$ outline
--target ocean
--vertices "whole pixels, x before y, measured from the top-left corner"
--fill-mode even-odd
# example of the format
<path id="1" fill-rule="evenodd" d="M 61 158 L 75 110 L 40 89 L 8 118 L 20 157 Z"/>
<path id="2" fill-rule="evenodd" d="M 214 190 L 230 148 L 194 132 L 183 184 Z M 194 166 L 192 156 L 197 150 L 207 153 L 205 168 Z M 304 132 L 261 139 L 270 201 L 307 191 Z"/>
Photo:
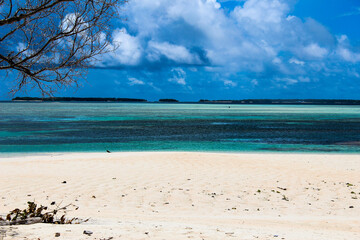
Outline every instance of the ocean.
<path id="1" fill-rule="evenodd" d="M 298 152 L 321 153 L 325 152 L 346 153 L 360 153 L 360 106 L 315 106 L 293 105 L 227 105 L 205 104 L 170 104 L 148 103 L 111 103 L 31 102 L 0 102 L 0 154 L 38 153 L 53 152 L 102 152 L 107 150 L 112 151 L 198 151 L 221 152 Z"/>

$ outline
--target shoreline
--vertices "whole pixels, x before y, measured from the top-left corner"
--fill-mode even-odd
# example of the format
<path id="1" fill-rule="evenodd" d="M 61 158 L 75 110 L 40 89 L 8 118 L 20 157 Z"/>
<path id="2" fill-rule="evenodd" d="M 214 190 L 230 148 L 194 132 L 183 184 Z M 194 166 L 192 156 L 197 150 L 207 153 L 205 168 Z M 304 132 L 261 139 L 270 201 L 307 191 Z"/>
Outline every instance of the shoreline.
<path id="1" fill-rule="evenodd" d="M 50 206 L 51 201 L 64 205 L 72 203 L 80 208 L 75 211 L 69 211 L 67 217 L 90 218 L 89 222 L 78 225 L 53 225 L 39 224 L 26 226 L 0 227 L 0 231 L 6 231 L 6 239 L 53 239 L 56 232 L 62 233 L 58 239 L 144 239 L 290 239 L 298 240 L 309 239 L 360 239 L 360 159 L 360 155 L 308 154 L 232 153 L 166 152 L 139 152 L 101 153 L 81 153 L 3 158 L 0 157 L 0 180 L 2 184 L 1 192 L 0 216 L 16 208 L 24 208 L 27 201 L 35 201 L 39 204 Z M 91 236 L 82 234 L 85 229 L 95 233 Z"/>
<path id="2" fill-rule="evenodd" d="M 330 156 L 360 156 L 360 152 L 306 152 L 299 152 L 277 151 L 233 151 L 235 152 L 227 151 L 170 151 L 172 150 L 166 151 L 160 150 L 162 151 L 115 151 L 108 153 L 103 151 L 69 152 L 30 152 L 4 153 L 0 153 L 0 160 L 5 159 L 11 159 L 23 157 L 27 158 L 38 157 L 47 157 L 62 156 L 85 155 L 101 155 L 108 156 L 112 155 L 133 154 L 166 154 L 173 153 L 180 154 L 182 153 L 187 154 L 217 154 L 240 155 L 287 155 L 291 156 L 294 155 L 321 156 L 325 155 Z"/>

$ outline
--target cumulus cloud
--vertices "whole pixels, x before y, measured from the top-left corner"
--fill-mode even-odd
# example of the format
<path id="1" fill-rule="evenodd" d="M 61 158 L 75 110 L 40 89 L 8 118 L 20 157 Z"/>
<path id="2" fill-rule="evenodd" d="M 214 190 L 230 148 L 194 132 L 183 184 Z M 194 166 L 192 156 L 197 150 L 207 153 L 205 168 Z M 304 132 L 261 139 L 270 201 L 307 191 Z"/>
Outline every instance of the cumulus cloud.
<path id="1" fill-rule="evenodd" d="M 129 83 L 127 83 L 131 86 L 136 85 L 144 85 L 145 84 L 144 81 L 142 81 L 136 78 L 130 78 L 128 79 Z"/>
<path id="2" fill-rule="evenodd" d="M 277 24 L 281 22 L 285 16 L 286 12 L 288 9 L 288 5 L 279 0 L 247 0 L 242 8 L 241 6 L 235 8 L 234 13 L 235 17 L 241 22 L 245 21 L 249 22 L 264 23 L 270 23 Z M 267 27 L 263 25 L 259 25 L 259 27 Z"/>
<path id="3" fill-rule="evenodd" d="M 349 40 L 345 35 L 337 37 L 330 33 L 328 29 L 312 18 L 302 19 L 294 15 L 291 10 L 294 6 L 292 0 L 251 0 L 231 1 L 237 2 L 236 6 L 230 9 L 225 9 L 221 6 L 229 0 L 132 0 L 127 4 L 127 8 L 124 12 L 128 20 L 113 33 L 114 45 L 120 44 L 115 53 L 109 54 L 102 62 L 102 66 L 129 66 L 141 68 L 150 71 L 168 71 L 164 76 L 165 82 L 181 85 L 191 85 L 185 69 L 191 77 L 195 74 L 211 76 L 219 83 L 219 79 L 232 79 L 222 83 L 224 87 L 240 87 L 243 80 L 256 86 L 264 81 L 281 83 L 291 85 L 298 83 L 307 83 L 316 78 L 327 78 L 339 72 L 339 63 L 348 64 L 356 64 L 360 62 L 360 53 L 352 47 Z M 147 85 L 146 80 L 136 77 Z M 206 83 L 211 81 L 210 77 L 205 79 Z"/>
<path id="4" fill-rule="evenodd" d="M 83 18 L 79 16 L 75 13 L 69 13 L 71 14 L 67 14 L 62 21 L 60 27 L 63 32 L 72 32 L 75 26 L 77 26 L 76 29 L 76 31 L 81 31 L 88 27 L 88 25 Z"/>
<path id="5" fill-rule="evenodd" d="M 127 65 L 131 66 L 139 64 L 142 54 L 142 47 L 139 40 L 136 36 L 131 36 L 125 28 L 124 28 L 114 30 L 113 35 L 113 42 L 111 46 L 108 47 L 111 49 L 115 49 L 115 51 L 107 54 L 102 60 L 102 65 L 110 66 Z"/>
<path id="6" fill-rule="evenodd" d="M 213 5 L 213 7 L 218 9 L 222 6 L 215 0 L 206 0 L 207 3 Z"/>
<path id="7" fill-rule="evenodd" d="M 328 54 L 328 50 L 325 48 L 320 47 L 318 44 L 314 43 L 310 44 L 304 48 L 305 53 L 311 56 L 319 58 L 323 58 L 324 57 Z"/>
<path id="8" fill-rule="evenodd" d="M 186 83 L 186 72 L 181 68 L 173 68 L 171 71 L 173 75 L 174 76 L 167 81 L 171 82 L 176 83 L 180 85 L 184 85 L 185 87 Z"/>
<path id="9" fill-rule="evenodd" d="M 310 19 L 304 22 L 295 16 L 289 15 L 290 7 L 284 0 L 248 0 L 241 6 L 236 7 L 228 14 L 220 7 L 220 3 L 213 0 L 158 0 L 154 1 L 146 0 L 134 0 L 129 3 L 127 12 L 130 14 L 128 27 L 138 34 L 139 38 L 145 39 L 146 60 L 151 61 L 159 61 L 165 58 L 179 64 L 197 64 L 207 63 L 204 58 L 214 65 L 224 65 L 235 70 L 239 68 L 252 71 L 263 71 L 266 63 L 273 60 L 282 52 L 287 52 L 299 58 L 304 56 L 323 57 L 327 54 L 327 50 L 319 44 L 317 40 L 323 42 L 330 34 L 315 21 Z M 191 52 L 193 48 L 201 51 Z"/>
<path id="10" fill-rule="evenodd" d="M 339 47 L 337 51 L 337 54 L 341 57 L 346 61 L 354 63 L 360 62 L 360 53 L 355 53 L 348 49 L 343 47 Z"/>
<path id="11" fill-rule="evenodd" d="M 224 80 L 224 85 L 230 87 L 236 87 L 237 85 L 237 83 L 230 80 Z"/>
<path id="12" fill-rule="evenodd" d="M 305 62 L 303 61 L 301 61 L 295 58 L 291 58 L 289 61 L 289 63 L 294 64 L 301 65 L 301 66 L 305 65 Z"/>
<path id="13" fill-rule="evenodd" d="M 177 63 L 194 64 L 200 64 L 201 62 L 199 58 L 195 55 L 192 54 L 183 46 L 176 45 L 165 42 L 160 43 L 158 42 L 150 41 L 148 45 L 148 50 L 147 59 L 150 61 L 159 61 L 161 58 L 163 56 L 170 60 L 171 60 Z"/>
<path id="14" fill-rule="evenodd" d="M 346 35 L 342 35 L 337 38 L 338 44 L 338 46 L 336 50 L 336 55 L 338 56 L 345 61 L 349 62 L 354 63 L 360 62 L 360 53 L 353 51 L 351 45 L 350 45 L 348 37 Z"/>

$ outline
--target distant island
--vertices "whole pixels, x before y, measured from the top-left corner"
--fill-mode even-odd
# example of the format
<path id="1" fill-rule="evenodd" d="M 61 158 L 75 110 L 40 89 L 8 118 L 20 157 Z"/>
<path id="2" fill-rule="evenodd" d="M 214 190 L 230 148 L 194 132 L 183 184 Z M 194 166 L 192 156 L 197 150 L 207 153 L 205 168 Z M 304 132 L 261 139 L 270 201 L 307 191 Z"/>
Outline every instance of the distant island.
<path id="1" fill-rule="evenodd" d="M 178 103 L 179 101 L 175 99 L 160 99 L 159 102 L 163 102 L 162 103 L 164 102 L 169 103 Z"/>
<path id="2" fill-rule="evenodd" d="M 159 99 L 158 103 L 174 103 L 209 104 L 243 104 L 266 105 L 360 105 L 360 100 L 323 99 L 255 99 L 233 100 L 210 100 L 202 99 L 197 102 L 182 102 L 178 100 L 174 99 Z M 66 97 L 50 97 L 46 98 L 30 97 L 17 97 L 12 99 L 12 101 L 30 101 L 53 102 L 132 102 L 145 103 L 149 101 L 145 99 L 127 98 L 88 98 Z"/>
<path id="3" fill-rule="evenodd" d="M 199 101 L 199 103 L 210 104 L 252 104 L 265 105 L 269 104 L 274 105 L 360 105 L 360 100 L 346 100 L 324 99 L 257 99 L 235 100 L 205 100 L 203 99 Z"/>
<path id="4" fill-rule="evenodd" d="M 51 102 L 55 101 L 62 102 L 146 102 L 148 101 L 144 99 L 124 98 L 87 98 L 67 97 L 52 97 L 46 98 L 28 97 L 17 97 L 11 100 L 14 101 L 36 101 Z"/>

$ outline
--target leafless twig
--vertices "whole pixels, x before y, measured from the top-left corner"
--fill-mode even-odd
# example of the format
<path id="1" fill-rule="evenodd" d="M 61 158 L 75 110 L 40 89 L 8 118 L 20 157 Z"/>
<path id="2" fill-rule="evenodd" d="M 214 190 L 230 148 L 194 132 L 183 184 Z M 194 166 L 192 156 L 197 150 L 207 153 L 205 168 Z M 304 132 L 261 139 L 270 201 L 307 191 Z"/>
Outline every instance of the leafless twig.
<path id="1" fill-rule="evenodd" d="M 26 86 L 38 88 L 44 95 L 51 95 L 57 87 L 70 86 L 78 86 L 78 79 L 84 76 L 88 67 L 94 64 L 99 55 L 113 50 L 111 46 L 111 29 L 110 24 L 118 14 L 117 9 L 128 0 L 0 0 L 0 70 L 16 73 L 18 77 L 12 92 L 14 93 L 22 89 Z"/>

